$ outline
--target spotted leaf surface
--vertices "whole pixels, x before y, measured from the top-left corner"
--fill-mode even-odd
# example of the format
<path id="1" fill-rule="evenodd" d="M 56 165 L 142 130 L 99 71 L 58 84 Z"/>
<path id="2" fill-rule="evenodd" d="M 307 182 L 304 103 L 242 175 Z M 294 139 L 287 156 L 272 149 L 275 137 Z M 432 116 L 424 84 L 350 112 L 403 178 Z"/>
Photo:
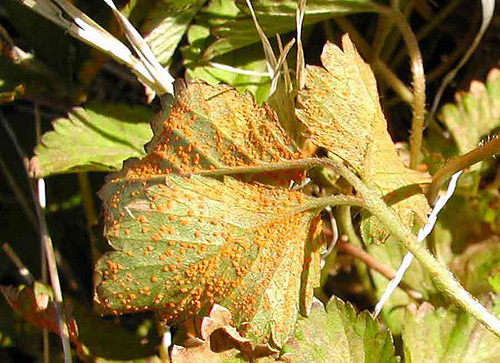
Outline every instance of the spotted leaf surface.
<path id="1" fill-rule="evenodd" d="M 410 227 L 417 221 L 425 220 L 429 207 L 418 184 L 428 182 L 428 178 L 424 175 L 406 168 L 396 153 L 395 147 L 387 131 L 387 125 L 379 103 L 375 77 L 368 64 L 363 61 L 348 36 L 343 36 L 343 50 L 330 42 L 325 45 L 321 58 L 324 67 L 306 66 L 306 89 L 299 92 L 299 108 L 296 113 L 306 125 L 313 142 L 324 148 L 344 161 L 361 177 L 364 182 L 380 190 L 399 215 L 406 226 Z M 381 242 L 387 237 L 385 230 L 373 217 L 363 228 L 365 239 Z"/>
<path id="2" fill-rule="evenodd" d="M 222 181 L 195 175 L 187 177 L 172 174 L 166 177 L 145 179 L 118 179 L 108 182 L 101 192 L 104 201 L 105 235 L 115 250 L 104 255 L 97 263 L 96 302 L 102 313 L 117 314 L 156 309 L 168 323 L 180 322 L 217 303 L 229 309 L 238 328 L 253 340 L 266 342 L 270 339 L 279 347 L 293 330 L 299 311 L 307 311 L 309 307 L 303 305 L 311 301 L 312 290 L 317 272 L 308 270 L 316 268 L 321 245 L 317 239 L 318 212 L 307 205 L 312 199 L 297 192 L 238 181 L 229 177 Z"/>
<path id="3" fill-rule="evenodd" d="M 195 172 L 201 170 L 211 170 L 223 167 L 245 166 L 299 159 L 303 157 L 290 139 L 279 125 L 276 114 L 267 106 L 259 107 L 248 92 L 241 94 L 233 88 L 224 85 L 212 86 L 201 83 L 189 83 L 180 87 L 179 95 L 173 105 L 168 118 L 158 117 L 151 123 L 155 136 L 147 148 L 148 156 L 135 163 L 129 163 L 121 175 L 131 179 L 171 173 Z M 288 184 L 288 176 L 278 180 L 282 185 Z"/>

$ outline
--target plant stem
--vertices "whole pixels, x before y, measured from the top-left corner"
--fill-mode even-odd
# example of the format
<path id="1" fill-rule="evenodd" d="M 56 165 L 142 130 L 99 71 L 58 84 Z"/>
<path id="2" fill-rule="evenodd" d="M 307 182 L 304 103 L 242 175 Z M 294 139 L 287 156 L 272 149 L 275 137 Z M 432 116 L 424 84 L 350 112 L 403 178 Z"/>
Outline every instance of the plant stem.
<path id="1" fill-rule="evenodd" d="M 54 294 L 54 298 L 57 317 L 57 321 L 60 334 L 63 351 L 64 363 L 71 363 L 72 359 L 68 328 L 66 322 L 66 317 L 63 308 L 63 299 L 61 286 L 58 273 L 56 259 L 51 238 L 49 234 L 45 216 L 46 201 L 45 188 L 45 182 L 42 177 L 37 180 L 37 194 L 36 213 L 38 218 L 39 224 L 41 243 L 42 257 L 45 257 L 46 262 L 46 266 L 42 265 L 43 271 L 48 270 L 48 274 L 51 282 L 51 286 Z M 34 103 L 35 126 L 37 137 L 37 144 L 40 144 L 41 130 L 41 122 L 38 105 Z M 48 331 L 44 329 L 43 337 L 44 341 L 44 360 L 47 360 L 48 354 Z"/>
<path id="2" fill-rule="evenodd" d="M 500 154 L 500 138 L 494 138 L 475 149 L 463 155 L 451 160 L 434 175 L 427 191 L 427 198 L 431 205 L 435 202 L 438 192 L 445 181 L 449 179 L 452 175 L 458 171 L 469 167 L 476 163 L 496 155 Z"/>
<path id="3" fill-rule="evenodd" d="M 417 31 L 416 36 L 419 41 L 423 40 L 425 38 L 430 34 L 434 34 L 435 28 L 440 26 L 448 16 L 452 14 L 456 9 L 464 0 L 453 0 L 446 5 L 427 23 L 424 25 Z M 393 59 L 391 63 L 391 68 L 397 68 L 404 59 L 407 53 L 405 49 L 402 49 Z"/>
<path id="4" fill-rule="evenodd" d="M 410 57 L 410 63 L 413 76 L 413 98 L 414 96 L 412 129 L 410 139 L 410 169 L 416 169 L 418 165 L 422 140 L 425 117 L 425 77 L 422 57 L 419 49 L 418 42 L 415 35 L 406 21 L 400 13 L 396 13 L 393 9 L 381 6 L 376 6 L 375 9 L 380 13 L 390 17 L 394 20 L 395 24 L 399 29 L 407 46 Z"/>
<path id="5" fill-rule="evenodd" d="M 453 302 L 469 313 L 488 329 L 500 337 L 500 320 L 490 313 L 479 301 L 463 288 L 450 271 L 443 263 L 435 258 L 425 247 L 418 243 L 416 236 L 403 226 L 400 220 L 388 206 L 384 202 L 377 191 L 368 187 L 355 175 L 345 166 L 340 163 L 327 159 L 321 159 L 321 164 L 330 166 L 350 183 L 365 201 L 368 210 L 382 222 L 388 229 L 422 264 L 430 273 L 440 291 L 449 296 Z"/>
<path id="6" fill-rule="evenodd" d="M 355 246 L 353 243 L 346 243 L 340 239 L 337 243 L 339 249 L 352 256 L 359 259 L 364 262 L 367 266 L 381 274 L 389 280 L 393 279 L 395 275 L 395 270 L 384 265 L 380 263 L 372 256 L 364 250 Z M 412 298 L 418 300 L 422 300 L 422 294 L 412 288 L 403 282 L 398 285 L 404 291 Z"/>

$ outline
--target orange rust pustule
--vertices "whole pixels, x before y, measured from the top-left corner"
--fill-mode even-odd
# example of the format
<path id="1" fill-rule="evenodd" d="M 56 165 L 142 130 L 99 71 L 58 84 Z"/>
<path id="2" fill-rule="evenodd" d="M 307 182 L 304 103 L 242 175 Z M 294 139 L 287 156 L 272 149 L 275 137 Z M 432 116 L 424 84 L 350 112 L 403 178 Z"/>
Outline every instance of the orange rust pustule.
<path id="1" fill-rule="evenodd" d="M 132 238 L 122 231 L 124 223 L 135 232 L 144 230 L 144 242 L 139 253 L 122 253 L 120 264 L 108 260 L 99 271 L 103 279 L 99 287 L 115 294 L 112 299 L 98 300 L 107 312 L 121 313 L 155 309 L 161 311 L 164 318 L 170 322 L 177 322 L 216 302 L 228 307 L 239 322 L 249 321 L 258 309 L 273 309 L 272 303 L 264 299 L 265 291 L 278 275 L 286 271 L 291 276 L 286 282 L 300 284 L 301 267 L 304 263 L 304 245 L 307 241 L 311 216 L 310 212 L 290 213 L 294 208 L 303 205 L 306 197 L 297 192 L 228 180 L 224 183 L 203 177 L 203 183 L 196 182 L 199 177 L 183 178 L 171 176 L 164 184 L 150 186 L 137 181 L 138 190 L 129 193 L 119 187 L 109 198 L 118 204 L 118 208 L 106 208 L 106 236 L 113 239 L 115 231 L 122 239 Z M 228 216 L 223 212 L 217 212 L 216 201 L 243 211 L 251 210 L 255 225 L 243 234 L 232 223 L 228 223 Z M 126 260 L 144 256 L 155 261 L 155 268 L 149 276 L 128 273 Z M 296 299 L 292 298 L 282 301 L 284 309 L 293 309 Z M 142 298 L 148 298 L 152 301 L 146 306 L 137 304 Z M 119 298 L 118 294 L 125 296 L 133 294 L 135 299 Z M 169 202 L 169 209 L 157 208 Z M 135 227 L 129 227 L 130 222 L 136 223 Z M 127 209 L 126 213 L 121 212 L 121 208 Z M 299 291 L 295 285 L 292 290 Z"/>
<path id="2" fill-rule="evenodd" d="M 140 160 L 127 163 L 123 171 L 115 174 L 114 178 L 138 179 L 173 173 L 190 173 L 202 170 L 211 170 L 221 167 L 250 166 L 263 163 L 276 163 L 300 159 L 304 157 L 281 127 L 274 111 L 266 105 L 259 107 L 248 92 L 243 94 L 227 86 L 221 85 L 214 87 L 199 83 L 189 83 L 183 90 L 172 107 L 168 118 L 153 125 L 155 132 L 154 138 L 147 148 L 147 155 Z M 284 179 L 298 176 L 275 173 L 275 179 L 279 179 L 285 185 Z"/>

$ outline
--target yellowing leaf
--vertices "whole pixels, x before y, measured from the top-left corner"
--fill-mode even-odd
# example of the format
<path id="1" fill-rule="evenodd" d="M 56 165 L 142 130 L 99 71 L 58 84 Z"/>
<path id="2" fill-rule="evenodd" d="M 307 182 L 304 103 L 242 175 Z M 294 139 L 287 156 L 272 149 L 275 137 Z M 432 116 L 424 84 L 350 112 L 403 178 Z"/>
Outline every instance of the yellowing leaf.
<path id="1" fill-rule="evenodd" d="M 268 342 L 270 338 L 276 346 L 281 346 L 293 330 L 299 311 L 308 311 L 308 306 L 300 306 L 311 302 L 312 287 L 318 272 L 305 270 L 318 267 L 320 245 L 315 237 L 318 211 L 307 204 L 313 199 L 293 191 L 246 183 L 230 178 L 219 180 L 195 175 L 185 177 L 172 174 L 166 177 L 145 179 L 116 179 L 107 183 L 101 192 L 104 202 L 105 236 L 116 251 L 105 254 L 97 263 L 96 301 L 101 312 L 117 314 L 156 309 L 168 323 L 180 322 L 217 303 L 229 309 L 238 328 L 257 342 Z"/>
<path id="2" fill-rule="evenodd" d="M 300 159 L 302 155 L 279 125 L 275 112 L 266 105 L 259 107 L 249 93 L 240 94 L 235 89 L 224 85 L 212 86 L 200 83 L 191 83 L 181 86 L 180 94 L 173 105 L 168 118 L 164 119 L 160 116 L 153 120 L 152 125 L 155 134 L 153 139 L 147 147 L 148 155 L 136 164 L 129 164 L 123 174 L 130 179 L 160 174 L 192 172 L 227 167 L 275 163 L 282 161 Z M 281 184 L 288 184 L 288 178 L 281 178 Z"/>
<path id="3" fill-rule="evenodd" d="M 392 205 L 407 227 L 413 227 L 413 215 L 420 221 L 425 220 L 429 207 L 418 184 L 428 182 L 428 178 L 424 175 L 406 168 L 398 156 L 393 143 L 387 131 L 387 125 L 379 103 L 375 79 L 372 71 L 359 55 L 348 36 L 343 36 L 343 50 L 330 42 L 325 45 L 321 58 L 324 67 L 306 66 L 306 89 L 299 92 L 299 108 L 296 113 L 306 125 L 312 141 L 340 158 L 356 172 L 366 184 L 376 187 L 388 199 L 388 203 Z M 383 228 L 373 217 L 372 221 L 365 223 L 365 237 L 381 242 L 388 236 Z"/>

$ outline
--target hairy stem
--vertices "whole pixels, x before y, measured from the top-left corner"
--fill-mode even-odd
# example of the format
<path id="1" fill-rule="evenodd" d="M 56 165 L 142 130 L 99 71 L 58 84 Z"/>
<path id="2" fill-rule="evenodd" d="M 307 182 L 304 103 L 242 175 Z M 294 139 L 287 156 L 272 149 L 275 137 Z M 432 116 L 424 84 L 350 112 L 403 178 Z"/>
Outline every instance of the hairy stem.
<path id="1" fill-rule="evenodd" d="M 365 201 L 368 210 L 380 220 L 388 229 L 422 264 L 430 273 L 434 280 L 440 291 L 447 295 L 452 301 L 470 314 L 488 329 L 500 337 L 500 320 L 490 313 L 478 300 L 465 290 L 446 266 L 445 264 L 435 258 L 425 247 L 418 243 L 416 236 L 403 226 L 400 220 L 388 206 L 384 202 L 377 191 L 368 187 L 344 165 L 329 159 L 321 159 L 322 164 L 330 166 L 350 183 Z"/>
<path id="2" fill-rule="evenodd" d="M 434 203 L 440 189 L 444 182 L 450 178 L 455 173 L 481 161 L 496 155 L 500 154 L 500 139 L 494 138 L 481 146 L 461 156 L 451 160 L 434 175 L 427 191 L 427 197 L 430 204 Z"/>
<path id="3" fill-rule="evenodd" d="M 410 169 L 416 169 L 419 159 L 422 142 L 422 138 L 425 118 L 425 77 L 422 57 L 419 49 L 418 42 L 412 30 L 402 15 L 393 11 L 393 9 L 381 6 L 376 6 L 376 10 L 380 13 L 390 17 L 394 20 L 395 24 L 399 29 L 407 46 L 411 61 L 410 63 L 413 76 L 413 97 L 414 95 L 412 129 L 410 139 Z"/>

